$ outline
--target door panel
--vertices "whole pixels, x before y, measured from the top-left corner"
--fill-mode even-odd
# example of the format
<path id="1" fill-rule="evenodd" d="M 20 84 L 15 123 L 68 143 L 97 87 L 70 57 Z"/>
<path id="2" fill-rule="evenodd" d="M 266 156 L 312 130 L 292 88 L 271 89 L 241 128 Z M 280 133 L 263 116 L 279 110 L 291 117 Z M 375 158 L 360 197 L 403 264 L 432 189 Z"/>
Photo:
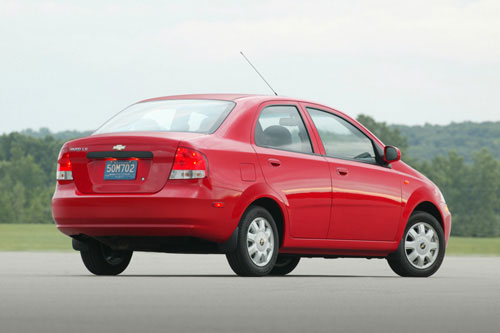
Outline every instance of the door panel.
<path id="1" fill-rule="evenodd" d="M 374 148 L 375 143 L 362 131 L 351 122 L 336 114 L 316 108 L 306 107 L 307 113 L 310 117 L 320 139 L 329 165 L 332 182 L 332 209 L 328 238 L 343 240 L 362 240 L 385 241 L 394 240 L 401 216 L 401 176 L 391 169 L 377 164 L 377 154 Z"/>
<path id="2" fill-rule="evenodd" d="M 280 195 L 287 206 L 289 219 L 290 235 L 297 238 L 326 238 L 329 228 L 332 196 L 330 171 L 328 164 L 323 156 L 315 155 L 301 114 L 296 104 L 285 105 L 264 105 L 255 126 L 254 139 L 254 148 L 257 153 L 260 165 L 266 181 L 273 190 Z"/>
<path id="3" fill-rule="evenodd" d="M 385 241 L 394 240 L 401 216 L 401 176 L 390 169 L 375 165 L 354 162 L 331 158 L 327 158 L 333 183 L 333 197 L 331 226 L 327 238 L 349 240 L 372 240 Z"/>
<path id="4" fill-rule="evenodd" d="M 290 233 L 292 237 L 303 238 L 326 238 L 329 226 L 331 201 L 331 183 L 329 167 L 323 157 L 283 151 L 255 146 L 266 182 L 285 199 L 289 213 Z M 272 160 L 278 160 L 280 165 L 275 165 Z"/>

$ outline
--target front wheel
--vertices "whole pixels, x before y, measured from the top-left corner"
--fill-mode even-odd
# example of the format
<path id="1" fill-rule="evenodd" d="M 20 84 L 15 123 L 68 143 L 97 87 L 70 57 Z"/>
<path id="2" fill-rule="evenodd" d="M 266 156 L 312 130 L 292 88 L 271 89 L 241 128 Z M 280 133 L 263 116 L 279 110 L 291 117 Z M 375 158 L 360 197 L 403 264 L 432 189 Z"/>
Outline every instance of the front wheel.
<path id="1" fill-rule="evenodd" d="M 88 246 L 87 250 L 80 251 L 82 260 L 87 269 L 92 273 L 96 275 L 117 275 L 123 272 L 127 268 L 132 256 L 133 251 L 122 251 L 114 250 L 107 246 L 97 241 L 92 241 L 87 244 Z"/>
<path id="2" fill-rule="evenodd" d="M 263 276 L 269 274 L 274 266 L 278 253 L 279 241 L 278 234 L 275 222 L 271 214 L 265 208 L 258 206 L 251 206 L 245 213 L 240 222 L 236 251 L 226 254 L 229 265 L 236 274 L 242 276 Z"/>
<path id="3" fill-rule="evenodd" d="M 435 217 L 425 212 L 416 212 L 410 217 L 403 237 L 396 252 L 390 254 L 387 258 L 389 264 L 393 271 L 401 276 L 408 277 L 428 277 L 434 274 L 440 267 L 444 258 L 445 250 L 445 238 L 443 230 L 440 224 Z"/>

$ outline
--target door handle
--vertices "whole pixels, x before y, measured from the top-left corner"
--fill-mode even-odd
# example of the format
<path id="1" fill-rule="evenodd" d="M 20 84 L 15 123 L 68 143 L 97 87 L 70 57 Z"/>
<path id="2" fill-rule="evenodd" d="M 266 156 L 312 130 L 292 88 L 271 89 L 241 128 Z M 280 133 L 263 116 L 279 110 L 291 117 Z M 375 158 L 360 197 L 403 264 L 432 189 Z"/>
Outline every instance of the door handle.
<path id="1" fill-rule="evenodd" d="M 348 175 L 348 170 L 345 168 L 338 167 L 336 170 L 337 172 L 340 176 L 344 176 Z"/>
<path id="2" fill-rule="evenodd" d="M 271 166 L 275 167 L 279 167 L 281 164 L 280 160 L 272 158 L 269 158 L 268 161 L 269 162 Z"/>

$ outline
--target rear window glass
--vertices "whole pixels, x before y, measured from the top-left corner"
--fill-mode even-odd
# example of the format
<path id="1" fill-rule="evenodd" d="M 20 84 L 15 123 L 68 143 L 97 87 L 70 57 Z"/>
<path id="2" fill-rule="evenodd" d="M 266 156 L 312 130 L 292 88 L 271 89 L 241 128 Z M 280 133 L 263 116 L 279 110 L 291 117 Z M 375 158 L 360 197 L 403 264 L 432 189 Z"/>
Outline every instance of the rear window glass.
<path id="1" fill-rule="evenodd" d="M 234 107 L 235 103 L 230 101 L 210 100 L 165 100 L 161 101 L 153 101 L 134 104 L 117 114 L 93 133 L 96 134 L 122 132 L 132 132 L 147 131 L 213 133 L 221 124 Z"/>

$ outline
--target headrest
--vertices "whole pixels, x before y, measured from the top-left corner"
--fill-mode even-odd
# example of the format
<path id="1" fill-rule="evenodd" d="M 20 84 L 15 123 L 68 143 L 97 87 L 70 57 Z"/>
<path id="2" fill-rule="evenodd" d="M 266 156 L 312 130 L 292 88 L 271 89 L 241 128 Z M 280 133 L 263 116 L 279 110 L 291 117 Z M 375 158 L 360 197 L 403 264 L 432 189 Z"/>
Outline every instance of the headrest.
<path id="1" fill-rule="evenodd" d="M 292 137 L 290 131 L 286 128 L 282 126 L 276 125 L 272 125 L 274 126 L 270 126 L 264 130 L 264 134 L 267 140 L 267 145 L 277 147 L 286 146 L 292 144 Z"/>

